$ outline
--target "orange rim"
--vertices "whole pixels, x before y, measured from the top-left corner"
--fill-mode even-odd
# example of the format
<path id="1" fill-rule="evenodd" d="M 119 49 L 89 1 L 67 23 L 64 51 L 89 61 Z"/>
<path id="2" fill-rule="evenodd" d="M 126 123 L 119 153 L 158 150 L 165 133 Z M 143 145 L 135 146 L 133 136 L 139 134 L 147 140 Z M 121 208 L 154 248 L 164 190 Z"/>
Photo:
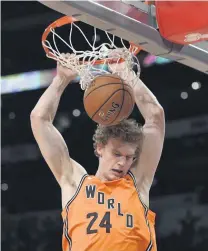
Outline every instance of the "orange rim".
<path id="1" fill-rule="evenodd" d="M 55 29 L 56 28 L 63 26 L 67 24 L 70 24 L 74 22 L 77 22 L 78 20 L 72 17 L 68 16 L 65 16 L 58 19 L 49 25 L 45 30 L 42 36 L 42 41 L 42 45 L 45 51 L 45 53 L 56 60 L 56 59 L 54 56 L 46 46 L 44 46 L 43 42 L 45 42 L 46 41 L 48 36 L 51 31 L 51 28 Z M 137 55 L 141 49 L 140 47 L 131 42 L 129 42 L 131 46 L 130 48 L 130 52 L 131 52 L 135 55 Z M 111 59 L 107 59 L 103 60 L 97 60 L 94 64 L 96 65 L 103 64 L 107 62 L 115 62 Z M 125 60 L 121 58 L 122 59 L 118 60 L 118 63 L 125 61 Z M 136 46 L 136 49 L 133 53 L 133 50 Z M 79 62 L 82 63 L 82 61 Z"/>

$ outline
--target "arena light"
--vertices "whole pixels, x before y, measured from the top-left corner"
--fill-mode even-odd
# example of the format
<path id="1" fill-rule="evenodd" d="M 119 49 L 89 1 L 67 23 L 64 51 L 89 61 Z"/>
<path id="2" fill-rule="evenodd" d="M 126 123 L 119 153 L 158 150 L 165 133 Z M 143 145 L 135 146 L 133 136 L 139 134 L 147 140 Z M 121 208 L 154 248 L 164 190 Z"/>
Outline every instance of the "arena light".
<path id="1" fill-rule="evenodd" d="M 7 191 L 8 189 L 8 184 L 6 183 L 2 183 L 1 186 L 1 190 L 3 191 Z"/>
<path id="2" fill-rule="evenodd" d="M 96 36 L 92 36 L 92 41 L 99 42 L 101 39 L 99 34 L 96 34 Z"/>
<path id="3" fill-rule="evenodd" d="M 36 71 L 26 72 L 15 74 L 5 76 L 1 77 L 0 81 L 1 89 L 0 87 L 1 94 L 14 93 L 26 91 L 34 90 L 47 87 L 52 81 L 54 77 L 56 74 L 56 69 L 49 69 L 51 70 Z"/>
<path id="4" fill-rule="evenodd" d="M 69 114 L 64 113 L 60 113 L 60 115 L 59 113 L 55 122 L 55 124 L 56 128 L 60 131 L 59 132 L 63 133 L 65 130 L 71 126 L 71 120 L 69 116 L 67 115 Z"/>
<path id="5" fill-rule="evenodd" d="M 10 112 L 8 116 L 10 120 L 11 119 L 15 119 L 16 115 L 14 112 Z"/>
<path id="6" fill-rule="evenodd" d="M 145 67 L 149 67 L 155 65 L 163 65 L 173 62 L 172 60 L 164 58 L 157 56 L 153 56 L 155 55 L 148 54 L 144 59 L 142 63 L 143 66 Z"/>
<path id="7" fill-rule="evenodd" d="M 78 109 L 74 109 L 72 112 L 73 116 L 75 117 L 79 117 L 81 113 L 82 112 Z"/>
<path id="8" fill-rule="evenodd" d="M 201 88 L 201 83 L 196 81 L 192 83 L 191 86 L 193 90 L 197 90 Z"/>
<path id="9" fill-rule="evenodd" d="M 188 98 L 188 93 L 186 92 L 181 92 L 180 97 L 181 95 L 181 98 L 185 100 L 186 99 Z"/>

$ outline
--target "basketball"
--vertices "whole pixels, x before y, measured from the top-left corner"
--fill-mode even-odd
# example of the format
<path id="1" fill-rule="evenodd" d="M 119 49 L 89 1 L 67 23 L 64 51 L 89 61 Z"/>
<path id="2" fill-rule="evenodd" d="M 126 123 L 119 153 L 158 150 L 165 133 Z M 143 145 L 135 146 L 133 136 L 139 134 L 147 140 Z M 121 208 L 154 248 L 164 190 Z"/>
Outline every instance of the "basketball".
<path id="1" fill-rule="evenodd" d="M 97 123 L 103 125 L 113 125 L 117 124 L 124 119 L 128 117 L 131 113 L 134 107 L 135 102 L 132 88 L 127 84 L 119 77 L 116 75 L 108 74 L 110 75 L 102 75 L 95 78 L 90 85 L 86 90 L 84 94 L 84 106 L 87 113 L 90 118 Z"/>

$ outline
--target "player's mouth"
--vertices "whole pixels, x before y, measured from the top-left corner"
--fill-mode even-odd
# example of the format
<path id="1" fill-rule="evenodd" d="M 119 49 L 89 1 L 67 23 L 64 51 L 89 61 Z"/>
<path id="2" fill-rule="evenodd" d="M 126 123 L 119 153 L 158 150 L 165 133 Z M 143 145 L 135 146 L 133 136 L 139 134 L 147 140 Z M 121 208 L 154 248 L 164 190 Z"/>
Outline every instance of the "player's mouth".
<path id="1" fill-rule="evenodd" d="M 124 172 L 122 170 L 114 169 L 112 169 L 113 172 L 118 174 L 122 174 Z"/>

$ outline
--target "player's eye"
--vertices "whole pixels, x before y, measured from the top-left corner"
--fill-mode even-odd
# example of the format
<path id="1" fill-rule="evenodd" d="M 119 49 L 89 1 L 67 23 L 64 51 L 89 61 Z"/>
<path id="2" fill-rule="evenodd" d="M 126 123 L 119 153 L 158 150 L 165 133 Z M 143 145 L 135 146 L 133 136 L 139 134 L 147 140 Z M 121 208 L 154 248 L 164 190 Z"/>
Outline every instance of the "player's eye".
<path id="1" fill-rule="evenodd" d="M 126 158 L 128 159 L 126 160 L 130 160 L 134 161 L 135 157 L 133 154 L 132 156 L 127 156 Z"/>

